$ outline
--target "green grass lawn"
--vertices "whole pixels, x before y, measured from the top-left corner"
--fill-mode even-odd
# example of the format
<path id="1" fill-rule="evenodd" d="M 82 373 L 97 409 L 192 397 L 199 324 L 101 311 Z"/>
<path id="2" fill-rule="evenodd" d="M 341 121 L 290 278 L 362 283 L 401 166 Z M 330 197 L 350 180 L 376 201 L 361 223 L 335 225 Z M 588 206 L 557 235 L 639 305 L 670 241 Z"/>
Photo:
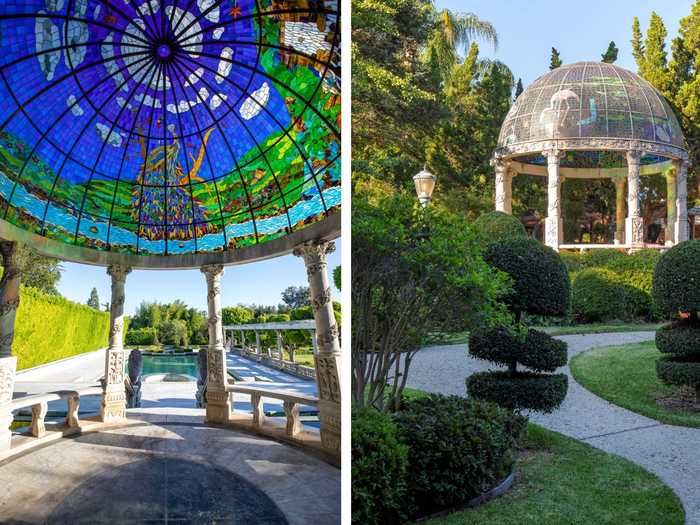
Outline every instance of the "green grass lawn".
<path id="1" fill-rule="evenodd" d="M 566 335 L 623 332 L 648 331 L 654 331 L 659 328 L 662 324 L 638 323 L 616 323 L 612 324 L 598 323 L 587 324 L 560 326 L 532 327 L 552 335 Z M 435 344 L 446 345 L 464 344 L 468 343 L 469 332 L 461 332 L 447 333 L 443 334 L 440 342 Z"/>
<path id="2" fill-rule="evenodd" d="M 504 495 L 476 508 L 458 512 L 445 517 L 433 519 L 422 523 L 429 525 L 540 525 L 546 524 L 597 525 L 682 525 L 685 519 L 682 504 L 672 490 L 653 474 L 631 462 L 531 423 L 517 465 L 516 482 Z M 411 398 L 423 396 L 425 392 L 405 388 L 405 395 Z"/>
<path id="3" fill-rule="evenodd" d="M 681 410 L 669 410 L 657 405 L 656 400 L 659 396 L 666 396 L 678 391 L 678 387 L 673 387 L 662 384 L 655 374 L 655 361 L 661 355 L 656 348 L 654 342 L 649 342 L 594 349 L 575 356 L 570 364 L 573 375 L 578 382 L 593 393 L 617 405 L 664 423 L 692 427 L 700 427 L 700 414 Z"/>
<path id="4" fill-rule="evenodd" d="M 660 525 L 683 524 L 685 519 L 682 504 L 672 490 L 653 474 L 626 460 L 530 423 L 523 453 L 518 461 L 516 483 L 504 495 L 479 507 L 428 521 L 425 525 L 539 525 L 544 524 L 609 525 Z"/>

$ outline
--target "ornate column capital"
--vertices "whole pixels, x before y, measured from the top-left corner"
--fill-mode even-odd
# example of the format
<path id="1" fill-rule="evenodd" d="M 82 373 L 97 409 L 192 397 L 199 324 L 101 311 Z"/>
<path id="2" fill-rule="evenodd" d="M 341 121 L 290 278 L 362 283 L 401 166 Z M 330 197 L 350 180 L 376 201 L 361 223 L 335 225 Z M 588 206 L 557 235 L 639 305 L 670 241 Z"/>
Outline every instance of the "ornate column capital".
<path id="1" fill-rule="evenodd" d="M 644 152 L 640 150 L 635 149 L 626 151 L 626 157 L 628 165 L 640 165 L 641 158 Z"/>
<path id="2" fill-rule="evenodd" d="M 547 164 L 559 164 L 561 160 L 565 155 L 565 151 L 557 148 L 550 148 L 542 151 L 542 155 L 547 159 Z"/>
<path id="3" fill-rule="evenodd" d="M 510 161 L 505 159 L 501 157 L 492 157 L 489 162 L 490 166 L 491 166 L 497 171 L 506 171 L 510 166 Z"/>
<path id="4" fill-rule="evenodd" d="M 206 265 L 201 267 L 200 270 L 205 276 L 207 280 L 214 279 L 219 279 L 224 273 L 224 266 L 220 264 L 212 264 Z"/>
<path id="5" fill-rule="evenodd" d="M 128 266 L 116 264 L 112 264 L 107 269 L 107 273 L 111 276 L 113 280 L 121 282 L 125 282 L 127 275 L 132 272 L 132 268 Z"/>
<path id="6" fill-rule="evenodd" d="M 335 243 L 331 241 L 321 241 L 316 240 L 312 241 L 308 241 L 294 248 L 293 253 L 295 256 L 303 258 L 307 269 L 308 277 L 311 277 L 323 268 L 326 264 L 326 256 L 335 251 Z"/>

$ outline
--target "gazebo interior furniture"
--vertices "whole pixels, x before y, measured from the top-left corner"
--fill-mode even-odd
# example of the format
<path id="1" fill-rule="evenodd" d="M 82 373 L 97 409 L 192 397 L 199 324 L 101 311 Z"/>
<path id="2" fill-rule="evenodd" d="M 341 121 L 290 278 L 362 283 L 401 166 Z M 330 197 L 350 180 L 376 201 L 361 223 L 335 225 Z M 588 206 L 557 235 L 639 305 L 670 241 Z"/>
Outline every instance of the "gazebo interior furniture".
<path id="1" fill-rule="evenodd" d="M 594 62 L 579 62 L 557 68 L 540 77 L 524 90 L 512 106 L 501 128 L 498 144 L 491 161 L 496 173 L 496 210 L 512 213 L 512 177 L 523 174 L 547 177 L 548 204 L 545 225 L 545 243 L 554 249 L 609 247 L 635 249 L 644 247 L 644 227 L 640 204 L 640 176 L 660 174 L 666 176 L 667 188 L 666 246 L 688 239 L 687 194 L 688 155 L 685 148 L 683 135 L 672 109 L 660 93 L 645 80 L 630 71 L 611 64 Z M 563 179 L 578 179 L 608 178 L 615 182 L 616 194 L 616 227 L 614 244 L 563 244 L 563 228 L 561 210 L 561 187 Z"/>
<path id="2" fill-rule="evenodd" d="M 125 420 L 123 325 L 124 285 L 131 269 L 201 268 L 207 283 L 209 337 L 206 422 L 233 424 L 222 328 L 220 280 L 225 265 L 241 264 L 294 252 L 307 266 L 318 344 L 316 363 L 319 378 L 320 448 L 339 458 L 340 436 L 339 345 L 325 260 L 340 232 L 340 15 L 338 1 L 294 2 L 280 0 L 194 1 L 17 0 L 0 4 L 0 233 L 4 270 L 0 290 L 0 455 L 12 449 L 12 401 L 16 359 L 12 354 L 14 318 L 19 298 L 20 276 L 15 257 L 16 243 L 25 243 L 40 253 L 66 260 L 106 266 L 112 279 L 111 322 L 100 417 L 101 423 L 119 423 Z"/>

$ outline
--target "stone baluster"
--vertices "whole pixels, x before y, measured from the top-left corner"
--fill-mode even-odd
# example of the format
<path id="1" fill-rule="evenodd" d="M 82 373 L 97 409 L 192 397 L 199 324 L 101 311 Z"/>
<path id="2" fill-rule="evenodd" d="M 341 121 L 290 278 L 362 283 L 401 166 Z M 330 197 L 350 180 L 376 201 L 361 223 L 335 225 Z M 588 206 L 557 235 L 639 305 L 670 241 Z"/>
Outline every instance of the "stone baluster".
<path id="1" fill-rule="evenodd" d="M 32 413 L 31 432 L 32 436 L 39 438 L 43 437 L 46 433 L 45 420 L 48 410 L 48 402 L 41 402 L 31 407 Z"/>
<path id="2" fill-rule="evenodd" d="M 626 222 L 626 242 L 632 247 L 642 247 L 644 240 L 644 227 L 640 204 L 640 163 L 642 152 L 635 150 L 631 150 L 626 153 L 628 168 L 628 196 L 627 200 L 628 216 Z"/>
<path id="3" fill-rule="evenodd" d="M 126 416 L 126 396 L 124 371 L 125 355 L 123 344 L 125 285 L 126 277 L 131 271 L 130 267 L 119 265 L 108 266 L 107 272 L 111 277 L 110 329 L 109 336 L 109 345 L 106 352 L 105 361 L 105 373 L 103 385 L 103 393 L 100 408 L 100 417 L 103 422 L 118 422 L 124 420 Z"/>
<path id="4" fill-rule="evenodd" d="M 265 418 L 264 407 L 262 399 L 262 394 L 259 392 L 255 392 L 251 394 L 251 403 L 253 418 L 253 423 L 255 427 L 260 427 L 263 425 Z"/>
<path id="5" fill-rule="evenodd" d="M 319 402 L 318 406 L 321 429 L 321 439 L 323 448 L 335 454 L 340 455 L 341 417 L 340 413 L 341 397 L 339 374 L 341 367 L 341 359 L 338 330 L 332 305 L 331 289 L 328 281 L 326 256 L 336 248 L 332 242 L 310 241 L 294 249 L 295 255 L 303 258 L 306 266 L 312 305 L 317 333 L 316 337 L 318 348 L 315 358 Z"/>
<path id="6" fill-rule="evenodd" d="M 614 243 L 617 244 L 625 244 L 625 224 L 626 220 L 625 209 L 625 190 L 626 178 L 613 178 L 616 191 L 616 227 Z"/>
<path id="7" fill-rule="evenodd" d="M 207 367 L 208 371 L 206 397 L 206 422 L 221 424 L 229 422 L 231 411 L 230 397 L 226 391 L 227 381 L 226 355 L 222 340 L 223 336 L 221 301 L 221 289 L 220 280 L 224 271 L 222 265 L 209 265 L 201 267 L 201 271 L 205 275 L 207 284 L 208 314 L 208 325 L 209 345 L 207 351 Z"/>
<path id="8" fill-rule="evenodd" d="M 20 282 L 21 272 L 17 259 L 17 242 L 0 241 L 0 254 L 2 255 L 3 273 L 0 283 L 0 451 L 10 449 L 11 435 L 10 427 L 13 417 L 10 406 L 13 396 L 17 360 L 16 356 L 12 356 L 12 348 L 16 310 L 20 300 Z"/>
<path id="9" fill-rule="evenodd" d="M 676 244 L 683 242 L 689 239 L 689 229 L 687 205 L 687 172 L 690 164 L 688 160 L 676 160 L 674 163 L 676 174 L 676 210 L 677 216 L 675 224 L 674 239 Z"/>
<path id="10" fill-rule="evenodd" d="M 547 160 L 548 186 L 548 212 L 545 222 L 545 244 L 557 251 L 562 240 L 563 225 L 561 215 L 561 188 L 560 163 L 563 152 L 556 149 L 544 150 L 543 154 Z"/>
<path id="11" fill-rule="evenodd" d="M 503 159 L 493 158 L 490 163 L 494 167 L 495 171 L 496 190 L 495 195 L 495 209 L 502 212 L 512 214 L 512 175 L 509 168 L 509 163 Z"/>
<path id="12" fill-rule="evenodd" d="M 69 428 L 76 428 L 80 426 L 79 413 L 80 402 L 80 398 L 79 394 L 69 395 L 67 402 L 66 425 Z"/>
<path id="13" fill-rule="evenodd" d="M 300 413 L 299 404 L 293 401 L 285 401 L 282 403 L 286 418 L 286 433 L 288 437 L 295 437 L 301 432 L 302 428 Z"/>

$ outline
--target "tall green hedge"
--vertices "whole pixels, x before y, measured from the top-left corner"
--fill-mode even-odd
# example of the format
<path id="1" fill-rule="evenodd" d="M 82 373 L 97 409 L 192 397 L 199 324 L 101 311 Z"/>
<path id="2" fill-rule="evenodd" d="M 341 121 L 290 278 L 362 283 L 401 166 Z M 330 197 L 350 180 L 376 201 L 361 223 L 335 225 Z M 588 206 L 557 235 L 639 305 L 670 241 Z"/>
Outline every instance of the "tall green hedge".
<path id="1" fill-rule="evenodd" d="M 17 312 L 13 348 L 13 354 L 18 357 L 18 369 L 28 368 L 82 353 L 96 350 L 107 345 L 109 328 L 109 314 L 68 300 L 62 297 L 47 295 L 33 288 L 21 287 L 20 304 Z"/>

